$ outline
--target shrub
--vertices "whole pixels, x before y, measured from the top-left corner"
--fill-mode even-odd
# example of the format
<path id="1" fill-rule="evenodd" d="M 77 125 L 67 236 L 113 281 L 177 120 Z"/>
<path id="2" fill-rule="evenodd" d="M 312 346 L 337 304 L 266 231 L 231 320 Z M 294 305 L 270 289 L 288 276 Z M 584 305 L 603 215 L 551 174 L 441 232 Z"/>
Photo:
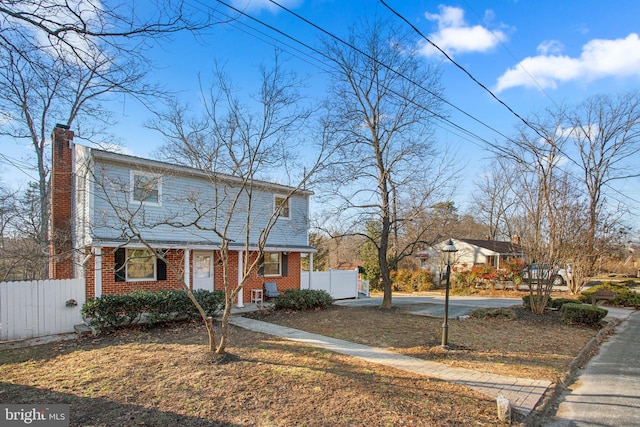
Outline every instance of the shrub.
<path id="1" fill-rule="evenodd" d="M 561 309 L 561 308 L 564 304 L 571 303 L 580 303 L 578 300 L 566 298 L 561 298 L 553 299 L 549 298 L 548 304 L 548 307 L 557 309 Z"/>
<path id="2" fill-rule="evenodd" d="M 607 315 L 608 311 L 599 307 L 595 307 L 590 305 L 584 304 L 567 303 L 563 305 L 561 309 L 560 309 L 562 320 L 567 323 L 576 323 L 590 325 L 596 325 Z"/>
<path id="3" fill-rule="evenodd" d="M 90 326 L 100 329 L 120 327 L 138 323 L 146 313 L 145 323 L 155 323 L 178 319 L 196 319 L 200 314 L 184 290 L 166 290 L 156 292 L 138 291 L 128 294 L 103 295 L 97 298 L 88 300 L 82 307 L 81 312 Z M 214 316 L 216 312 L 220 310 L 224 300 L 224 292 L 218 291 L 197 290 L 192 293 L 207 315 Z"/>
<path id="4" fill-rule="evenodd" d="M 287 289 L 275 300 L 274 309 L 279 310 L 306 310 L 320 308 L 322 309 L 327 308 L 333 304 L 333 298 L 326 291 L 320 290 L 298 289 Z"/>
<path id="5" fill-rule="evenodd" d="M 455 274 L 455 276 L 452 272 L 451 283 L 453 289 L 458 289 L 473 288 L 476 282 L 476 276 L 470 271 L 462 271 Z"/>
<path id="6" fill-rule="evenodd" d="M 499 319 L 512 320 L 517 318 L 515 311 L 509 307 L 505 307 L 501 308 L 487 308 L 477 309 L 473 311 L 470 315 L 472 317 L 482 319 Z"/>
<path id="7" fill-rule="evenodd" d="M 427 291 L 433 289 L 433 283 L 430 272 L 429 270 L 416 272 L 404 269 L 401 269 L 396 272 L 395 271 L 391 273 L 391 278 L 393 282 L 393 287 L 394 291 L 410 292 L 419 291 Z"/>
<path id="8" fill-rule="evenodd" d="M 138 322 L 142 315 L 144 303 L 139 297 L 131 295 L 113 294 L 108 294 L 95 299 L 90 299 L 81 307 L 81 312 L 84 317 L 89 319 L 88 324 L 97 328 L 127 326 Z"/>
<path id="9" fill-rule="evenodd" d="M 580 302 L 591 304 L 592 300 L 592 294 L 598 290 L 610 290 L 616 292 L 616 298 L 611 303 L 612 305 L 630 307 L 640 308 L 640 295 L 623 284 L 602 283 L 602 284 L 594 286 L 582 292 L 579 297 Z"/>

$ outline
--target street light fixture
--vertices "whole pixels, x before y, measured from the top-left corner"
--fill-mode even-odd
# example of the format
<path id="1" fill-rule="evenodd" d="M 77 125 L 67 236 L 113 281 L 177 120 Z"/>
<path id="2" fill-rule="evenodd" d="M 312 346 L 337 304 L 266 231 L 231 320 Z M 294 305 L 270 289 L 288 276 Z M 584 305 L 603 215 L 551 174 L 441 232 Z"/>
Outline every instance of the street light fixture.
<path id="1" fill-rule="evenodd" d="M 455 247 L 452 239 L 449 239 L 448 243 L 446 244 L 442 250 L 444 254 L 447 267 L 446 274 L 446 283 L 445 304 L 444 319 L 442 335 L 442 340 L 441 347 L 448 350 L 448 314 L 449 298 L 450 280 L 451 264 L 453 260 L 453 254 L 459 250 Z"/>

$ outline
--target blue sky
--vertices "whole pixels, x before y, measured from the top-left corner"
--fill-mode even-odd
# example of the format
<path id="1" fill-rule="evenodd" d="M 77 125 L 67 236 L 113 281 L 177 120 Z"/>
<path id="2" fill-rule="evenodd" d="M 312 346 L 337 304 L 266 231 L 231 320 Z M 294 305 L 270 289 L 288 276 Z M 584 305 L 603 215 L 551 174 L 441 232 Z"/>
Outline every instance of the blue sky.
<path id="1" fill-rule="evenodd" d="M 470 0 L 453 2 L 385 0 L 389 4 L 520 115 L 525 117 L 555 104 L 577 103 L 594 94 L 616 94 L 640 88 L 640 0 L 600 1 L 497 0 L 492 1 Z M 256 65 L 273 58 L 274 44 L 284 49 L 284 56 L 290 56 L 289 66 L 309 75 L 310 94 L 320 96 L 323 92 L 324 79 L 321 75 L 321 63 L 302 47 L 248 18 L 242 17 L 232 23 L 216 26 L 199 40 L 187 34 L 177 36 L 174 41 L 151 53 L 158 68 L 152 75 L 168 87 L 181 92 L 183 99 L 197 105 L 197 81 L 199 73 L 207 81 L 215 59 L 224 63 L 241 90 L 255 91 Z M 440 53 L 424 44 L 424 61 L 434 61 L 442 65 L 445 96 L 452 104 L 506 135 L 512 135 L 518 120 Z M 364 16 L 375 16 L 401 23 L 381 2 L 374 0 L 281 0 L 282 4 L 330 32 L 342 37 Z M 473 182 L 489 164 L 486 143 L 443 124 L 438 128 L 438 138 L 456 147 L 465 178 L 456 195 L 456 204 L 464 208 L 473 190 Z M 116 131 L 130 153 L 147 158 L 160 144 L 160 136 L 144 128 L 143 123 L 150 116 L 131 100 L 121 105 L 120 100 L 113 107 L 120 122 Z M 316 47 L 320 32 L 265 0 L 227 0 L 228 2 L 296 39 Z M 609 199 L 622 201 L 637 212 L 640 207 L 640 180 L 634 179 L 620 185 Z M 456 112 L 451 112 L 451 121 L 490 142 L 503 139 L 500 135 Z M 214 1 L 188 0 L 187 4 L 202 9 L 214 4 L 217 11 L 233 16 L 233 11 Z M 629 219 L 638 226 L 640 220 L 637 215 Z M 416 34 L 416 44 L 424 42 Z"/>

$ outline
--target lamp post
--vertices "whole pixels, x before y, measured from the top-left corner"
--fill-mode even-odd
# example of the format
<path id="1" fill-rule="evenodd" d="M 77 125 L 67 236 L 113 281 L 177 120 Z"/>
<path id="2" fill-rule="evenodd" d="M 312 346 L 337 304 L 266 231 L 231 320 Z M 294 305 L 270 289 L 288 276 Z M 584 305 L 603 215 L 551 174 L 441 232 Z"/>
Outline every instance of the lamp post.
<path id="1" fill-rule="evenodd" d="M 448 312 L 449 300 L 450 278 L 451 266 L 452 258 L 452 254 L 458 251 L 454 244 L 451 238 L 442 250 L 444 254 L 447 267 L 446 274 L 446 283 L 445 304 L 444 319 L 442 335 L 442 340 L 441 347 L 448 350 Z"/>

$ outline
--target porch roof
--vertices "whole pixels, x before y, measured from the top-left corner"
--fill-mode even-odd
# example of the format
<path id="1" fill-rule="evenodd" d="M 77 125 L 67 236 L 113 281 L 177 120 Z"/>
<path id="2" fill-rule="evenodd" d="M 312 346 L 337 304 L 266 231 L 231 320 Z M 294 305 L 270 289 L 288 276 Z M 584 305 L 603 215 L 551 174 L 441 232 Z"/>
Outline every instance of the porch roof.
<path id="1" fill-rule="evenodd" d="M 220 243 L 207 241 L 197 242 L 186 242 L 161 240 L 146 241 L 152 248 L 161 249 L 179 249 L 202 250 L 220 250 Z M 140 241 L 130 240 L 94 239 L 91 246 L 98 247 L 108 247 L 143 248 L 147 246 Z M 267 244 L 264 248 L 264 252 L 291 252 L 316 253 L 317 249 L 311 246 L 305 245 Z M 229 243 L 229 249 L 233 251 L 240 251 L 245 250 L 254 251 L 258 251 L 258 246 L 254 244 L 250 244 L 248 249 L 245 244 L 233 243 Z"/>

